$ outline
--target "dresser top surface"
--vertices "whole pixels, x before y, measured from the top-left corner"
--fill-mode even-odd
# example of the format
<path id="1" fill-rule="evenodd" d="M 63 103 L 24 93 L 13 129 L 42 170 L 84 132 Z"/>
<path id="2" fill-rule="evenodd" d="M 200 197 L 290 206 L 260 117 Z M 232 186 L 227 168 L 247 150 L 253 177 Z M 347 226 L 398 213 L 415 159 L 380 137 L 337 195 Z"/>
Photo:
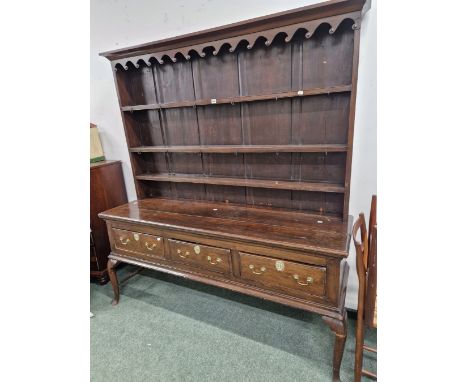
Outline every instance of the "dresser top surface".
<path id="1" fill-rule="evenodd" d="M 345 222 L 338 218 L 334 218 L 307 213 L 274 209 L 263 207 L 243 206 L 218 202 L 187 201 L 157 198 L 152 198 L 130 202 L 99 214 L 101 218 L 121 221 L 184 231 L 197 234 L 210 235 L 222 238 L 286 247 L 293 249 L 311 251 L 338 257 L 346 257 L 348 253 L 352 223 L 352 216 Z"/>
<path id="2" fill-rule="evenodd" d="M 102 167 L 110 165 L 114 165 L 122 162 L 119 160 L 105 160 L 97 162 L 91 163 L 90 164 L 90 169 Z"/>

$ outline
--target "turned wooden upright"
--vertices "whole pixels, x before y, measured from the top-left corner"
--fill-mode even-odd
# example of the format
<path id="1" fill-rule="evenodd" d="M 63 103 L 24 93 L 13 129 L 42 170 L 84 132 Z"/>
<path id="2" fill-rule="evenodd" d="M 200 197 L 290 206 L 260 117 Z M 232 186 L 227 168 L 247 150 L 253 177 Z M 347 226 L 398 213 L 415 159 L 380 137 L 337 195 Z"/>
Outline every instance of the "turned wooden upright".
<path id="1" fill-rule="evenodd" d="M 361 19 L 365 0 L 335 0 L 212 29 L 104 53 L 112 64 L 134 177 L 138 200 L 100 214 L 106 220 L 112 248 L 108 267 L 115 294 L 114 304 L 118 303 L 120 290 L 114 268 L 121 261 L 197 280 L 320 314 L 336 335 L 333 363 L 333 379 L 337 382 L 347 333 L 346 313 L 344 307 L 348 270 L 346 259 L 349 249 L 352 219 L 348 214 Z"/>
<path id="2" fill-rule="evenodd" d="M 364 214 L 361 212 L 353 227 L 353 239 L 356 251 L 356 266 L 359 282 L 356 330 L 355 363 L 355 382 L 360 382 L 362 375 L 377 380 L 377 374 L 373 372 L 363 369 L 363 350 L 377 353 L 377 349 L 365 345 L 364 342 L 365 333 L 367 328 L 377 328 L 377 196 L 373 194 L 369 218 L 369 229 L 367 229 Z M 360 234 L 360 239 L 358 236 L 358 231 Z"/>

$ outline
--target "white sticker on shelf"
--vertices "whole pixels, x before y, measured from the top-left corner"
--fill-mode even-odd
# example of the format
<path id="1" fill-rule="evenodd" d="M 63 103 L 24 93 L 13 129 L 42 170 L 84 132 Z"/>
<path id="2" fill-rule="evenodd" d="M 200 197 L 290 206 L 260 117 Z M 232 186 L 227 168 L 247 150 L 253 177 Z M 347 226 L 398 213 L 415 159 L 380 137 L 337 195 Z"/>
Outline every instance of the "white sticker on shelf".
<path id="1" fill-rule="evenodd" d="M 301 96 L 304 95 L 304 94 L 303 90 L 300 90 L 296 93 Z"/>
<path id="2" fill-rule="evenodd" d="M 215 99 L 211 99 L 211 104 L 216 104 L 217 102 L 217 100 Z"/>

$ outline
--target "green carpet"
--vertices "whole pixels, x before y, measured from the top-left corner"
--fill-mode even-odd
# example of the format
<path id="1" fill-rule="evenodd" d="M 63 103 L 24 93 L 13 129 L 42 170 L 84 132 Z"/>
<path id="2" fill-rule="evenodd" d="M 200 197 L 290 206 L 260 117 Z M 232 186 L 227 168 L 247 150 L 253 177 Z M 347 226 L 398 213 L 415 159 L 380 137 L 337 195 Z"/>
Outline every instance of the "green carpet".
<path id="1" fill-rule="evenodd" d="M 91 310 L 95 316 L 91 319 L 91 382 L 193 381 L 199 382 L 210 381 L 246 382 L 251 381 L 331 381 L 334 336 L 319 316 L 252 297 L 149 270 L 145 270 L 121 285 L 121 300 L 116 307 L 111 306 L 112 290 L 110 284 L 103 286 L 91 284 Z M 354 350 L 354 320 L 349 320 L 348 336 L 341 370 L 342 382 L 353 382 Z M 365 352 L 365 366 L 372 370 L 376 367 L 376 355 Z M 377 333 L 371 331 L 365 338 L 369 345 L 375 346 Z M 118 271 L 119 278 L 137 268 L 127 265 Z"/>

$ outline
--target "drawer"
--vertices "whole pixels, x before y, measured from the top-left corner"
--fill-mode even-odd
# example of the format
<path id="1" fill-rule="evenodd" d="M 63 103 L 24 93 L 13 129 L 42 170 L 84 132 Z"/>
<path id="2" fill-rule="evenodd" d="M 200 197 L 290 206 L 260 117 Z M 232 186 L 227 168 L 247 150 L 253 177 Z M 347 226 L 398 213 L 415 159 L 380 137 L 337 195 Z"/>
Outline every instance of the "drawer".
<path id="1" fill-rule="evenodd" d="M 213 272 L 224 273 L 230 273 L 230 250 L 180 241 L 168 239 L 170 253 L 173 260 L 197 266 Z"/>
<path id="2" fill-rule="evenodd" d="M 130 253 L 136 257 L 142 258 L 147 260 L 153 258 L 162 258 L 164 255 L 164 250 L 163 239 L 160 237 L 129 231 L 113 228 L 112 230 L 116 249 Z"/>
<path id="3" fill-rule="evenodd" d="M 163 239 L 160 237 L 144 234 L 140 234 L 140 239 L 139 239 L 141 250 L 144 253 L 148 256 L 153 257 L 159 257 L 159 258 L 163 256 L 164 250 Z"/>
<path id="4" fill-rule="evenodd" d="M 113 233 L 115 245 L 116 248 L 125 251 L 135 252 L 140 250 L 139 241 L 139 235 L 140 234 L 124 230 L 117 229 L 113 229 Z"/>
<path id="5" fill-rule="evenodd" d="M 319 296 L 324 296 L 325 292 L 326 268 L 307 265 L 299 263 L 244 253 L 240 252 L 241 278 L 253 282 L 264 285 L 270 289 L 275 289 L 302 298 L 307 298 L 308 295 Z"/>

